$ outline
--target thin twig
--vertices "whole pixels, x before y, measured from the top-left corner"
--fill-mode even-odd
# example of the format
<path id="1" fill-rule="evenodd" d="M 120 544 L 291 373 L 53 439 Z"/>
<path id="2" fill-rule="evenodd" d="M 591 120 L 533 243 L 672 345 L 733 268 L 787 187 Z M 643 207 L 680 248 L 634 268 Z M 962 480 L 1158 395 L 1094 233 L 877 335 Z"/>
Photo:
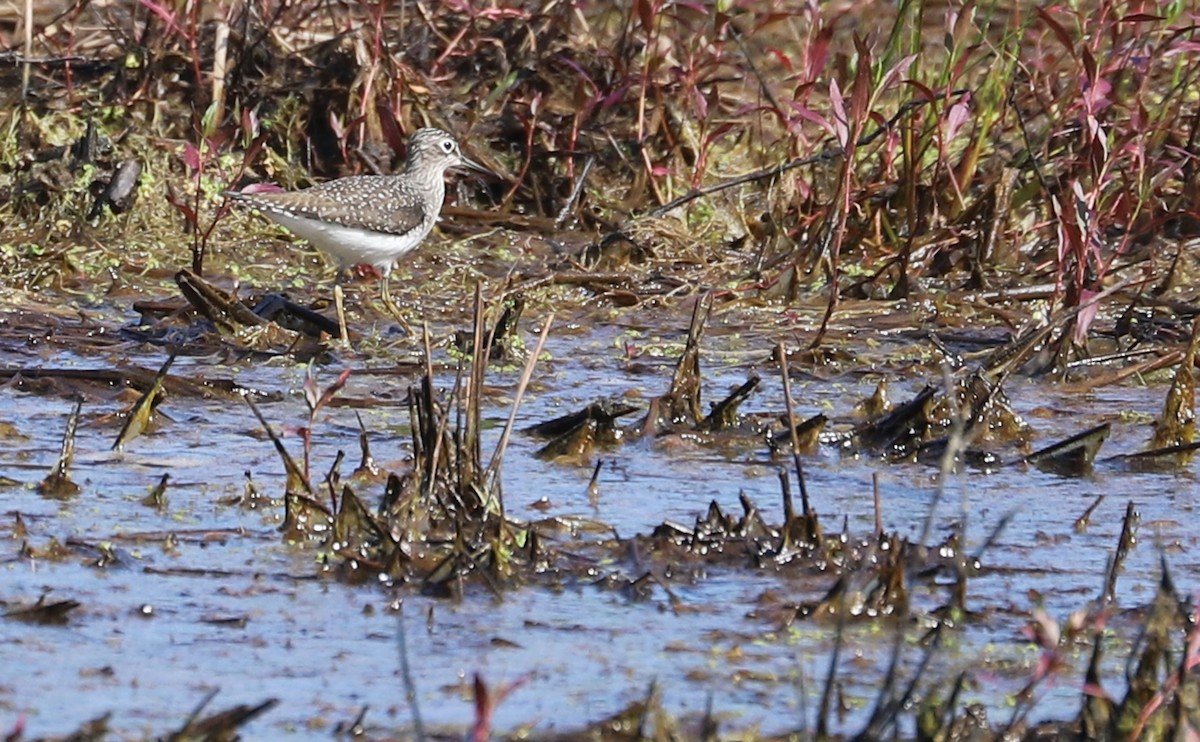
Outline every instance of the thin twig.
<path id="1" fill-rule="evenodd" d="M 486 490 L 490 495 L 493 483 L 506 450 L 515 423 L 516 415 L 538 359 L 548 335 L 549 330 L 554 319 L 554 313 L 551 313 L 544 323 L 537 343 L 527 362 L 518 386 L 515 398 L 507 421 L 500 440 L 489 464 L 485 478 Z"/>
<path id="2" fill-rule="evenodd" d="M 24 24 L 24 54 L 25 60 L 23 66 L 21 96 L 22 103 L 26 103 L 31 75 L 31 67 L 33 32 L 33 0 L 25 0 L 23 26 Z"/>
<path id="3" fill-rule="evenodd" d="M 872 476 L 875 526 L 875 535 L 877 539 L 881 539 L 883 535 L 883 529 L 882 510 L 880 480 L 880 471 L 875 471 Z"/>
<path id="4" fill-rule="evenodd" d="M 821 740 L 828 739 L 829 717 L 835 683 L 837 676 L 837 669 L 844 640 L 847 605 L 845 589 L 839 594 L 837 606 L 838 610 L 833 650 L 830 656 L 828 668 L 821 697 L 816 726 L 816 738 Z"/>
<path id="5" fill-rule="evenodd" d="M 406 632 L 403 611 L 403 601 L 397 614 L 398 627 L 397 636 L 402 682 L 404 686 L 405 696 L 411 710 L 413 722 L 413 730 L 418 742 L 423 742 L 427 739 L 418 702 L 418 698 L 409 660 L 406 639 Z"/>
<path id="6" fill-rule="evenodd" d="M 783 343 L 779 342 L 777 346 L 780 362 L 785 398 L 785 404 L 792 446 L 793 459 L 797 474 L 803 514 L 807 524 L 810 520 L 811 514 L 802 463 L 799 453 L 800 449 L 797 430 L 797 423 L 794 411 L 791 392 L 786 350 Z"/>
<path id="7" fill-rule="evenodd" d="M 224 119 L 226 99 L 226 83 L 228 71 L 228 53 L 230 29 L 228 19 L 229 9 L 224 12 L 218 12 L 214 40 L 211 87 L 211 103 L 213 107 L 213 114 L 210 120 L 213 128 L 220 127 Z M 205 131 L 205 136 L 211 132 Z"/>
<path id="8" fill-rule="evenodd" d="M 596 156 L 592 155 L 586 158 L 582 170 L 576 180 L 574 189 L 557 216 L 554 223 L 555 228 L 561 228 L 566 221 L 582 193 L 585 182 L 596 160 Z"/>
<path id="9" fill-rule="evenodd" d="M 432 448 L 426 461 L 426 494 L 432 494 L 434 490 L 434 482 L 442 444 L 441 425 L 437 418 L 433 403 L 433 378 L 430 335 L 427 320 L 423 320 L 424 373 L 425 381 L 422 389 L 430 391 L 426 397 L 428 415 L 431 429 L 435 431 Z"/>
<path id="10" fill-rule="evenodd" d="M 279 437 L 271 427 L 249 395 L 244 395 L 243 398 L 257 418 L 280 455 L 289 474 L 293 475 L 303 486 L 310 499 L 316 501 L 317 497 L 305 472 L 302 472 L 283 444 Z"/>

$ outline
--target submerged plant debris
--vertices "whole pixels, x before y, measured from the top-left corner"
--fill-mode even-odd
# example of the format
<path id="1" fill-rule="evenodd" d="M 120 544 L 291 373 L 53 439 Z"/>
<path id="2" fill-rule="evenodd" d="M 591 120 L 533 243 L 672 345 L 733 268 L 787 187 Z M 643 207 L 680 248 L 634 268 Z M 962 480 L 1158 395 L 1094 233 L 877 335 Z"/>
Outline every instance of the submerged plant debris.
<path id="1" fill-rule="evenodd" d="M 281 737 L 605 739 L 1187 739 L 1200 733 L 1195 549 L 1195 361 L 1199 339 L 1200 12 L 1188 3 L 667 3 L 392 3 L 37 0 L 0 7 L 0 512 L 0 715 L 6 740 Z M 401 323 L 374 299 L 379 276 L 341 267 L 254 214 L 231 211 L 225 193 L 245 186 L 303 188 L 335 177 L 397 171 L 408 134 L 425 125 L 445 128 L 495 176 L 454 179 L 438 229 L 392 272 Z"/>

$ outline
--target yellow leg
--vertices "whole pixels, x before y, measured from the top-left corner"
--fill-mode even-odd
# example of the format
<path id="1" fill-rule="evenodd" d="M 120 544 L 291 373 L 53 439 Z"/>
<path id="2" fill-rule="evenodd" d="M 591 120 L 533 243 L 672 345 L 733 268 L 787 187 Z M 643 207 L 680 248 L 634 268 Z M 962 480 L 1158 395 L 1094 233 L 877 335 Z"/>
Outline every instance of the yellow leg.
<path id="1" fill-rule="evenodd" d="M 334 296 L 337 320 L 340 328 L 340 339 L 343 344 L 349 347 L 348 331 L 346 322 L 345 311 L 344 293 L 340 284 L 335 284 L 334 291 Z"/>
<path id="2" fill-rule="evenodd" d="M 389 282 L 389 278 L 386 274 L 380 277 L 381 285 L 381 299 L 385 309 L 399 322 L 406 332 L 411 334 L 411 329 L 405 319 L 399 307 L 395 305 L 390 295 Z"/>

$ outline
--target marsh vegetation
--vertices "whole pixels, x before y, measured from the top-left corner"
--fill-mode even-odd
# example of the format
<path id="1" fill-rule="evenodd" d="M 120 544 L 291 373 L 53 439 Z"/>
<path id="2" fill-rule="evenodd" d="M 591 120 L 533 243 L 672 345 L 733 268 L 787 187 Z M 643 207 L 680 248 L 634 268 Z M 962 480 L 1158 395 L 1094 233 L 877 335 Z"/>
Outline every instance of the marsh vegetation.
<path id="1" fill-rule="evenodd" d="M 42 0 L 0 7 L 0 595 L 0 730 L 13 739 L 281 737 L 617 739 L 1192 738 L 1199 730 L 1197 691 L 1194 368 L 1198 333 L 1200 11 L 1194 3 L 1082 2 L 1045 6 L 998 2 L 334 2 L 330 0 Z M 373 276 L 338 274 L 337 266 L 253 213 L 231 210 L 226 191 L 263 182 L 296 189 L 344 175 L 393 171 L 403 160 L 406 134 L 425 125 L 446 128 L 496 176 L 455 179 L 439 229 L 392 273 L 392 294 L 408 317 L 400 324 L 376 303 Z"/>

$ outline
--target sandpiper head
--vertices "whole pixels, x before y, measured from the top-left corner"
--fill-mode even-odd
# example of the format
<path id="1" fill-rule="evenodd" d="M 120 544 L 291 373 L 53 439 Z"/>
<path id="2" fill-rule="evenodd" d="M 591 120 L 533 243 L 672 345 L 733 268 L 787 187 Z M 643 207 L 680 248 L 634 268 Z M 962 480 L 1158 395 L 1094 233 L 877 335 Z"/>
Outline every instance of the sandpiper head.
<path id="1" fill-rule="evenodd" d="M 435 128 L 422 128 L 413 133 L 408 142 L 407 169 L 411 172 L 430 170 L 440 174 L 449 168 L 466 167 L 486 173 L 491 172 L 463 155 L 457 142 L 451 134 L 443 130 Z"/>

